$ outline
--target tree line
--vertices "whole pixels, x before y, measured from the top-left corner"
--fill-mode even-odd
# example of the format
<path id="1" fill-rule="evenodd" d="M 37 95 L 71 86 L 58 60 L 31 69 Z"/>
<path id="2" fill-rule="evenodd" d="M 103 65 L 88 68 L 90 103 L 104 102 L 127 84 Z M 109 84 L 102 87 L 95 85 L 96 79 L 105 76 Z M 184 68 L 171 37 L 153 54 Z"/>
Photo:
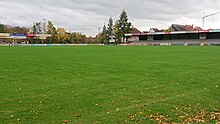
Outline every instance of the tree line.
<path id="1" fill-rule="evenodd" d="M 116 40 L 116 43 L 120 43 L 125 41 L 125 34 L 130 32 L 132 29 L 132 24 L 128 20 L 127 12 L 124 9 L 118 19 L 114 22 L 112 18 L 110 17 L 107 26 L 105 23 L 104 25 L 101 32 L 94 38 L 90 36 L 86 36 L 86 35 L 79 32 L 66 32 L 64 28 L 56 28 L 51 21 L 46 22 L 42 21 L 34 23 L 32 27 L 31 28 L 15 26 L 11 26 L 2 24 L 0 24 L 0 33 L 14 33 L 23 34 L 27 33 L 40 34 L 51 34 L 51 37 L 50 37 L 46 39 L 40 39 L 32 38 L 28 39 L 30 43 L 103 43 L 108 44 L 109 42 L 109 36 L 115 36 Z"/>
<path id="2" fill-rule="evenodd" d="M 86 35 L 79 32 L 66 32 L 64 28 L 56 28 L 51 21 L 48 21 L 46 25 L 41 22 L 38 22 L 33 25 L 32 29 L 32 33 L 37 34 L 51 34 L 51 37 L 48 38 L 44 41 L 47 43 L 90 43 L 94 42 L 95 39 L 91 37 L 86 36 Z"/>
<path id="3" fill-rule="evenodd" d="M 33 37 L 26 39 L 30 42 L 28 43 L 56 43 L 54 44 L 59 43 L 63 44 L 70 43 L 93 43 L 95 42 L 95 38 L 93 38 L 90 36 L 86 36 L 86 35 L 79 32 L 75 32 L 71 33 L 70 32 L 66 32 L 64 28 L 56 28 L 51 21 L 45 22 L 40 22 L 42 21 L 32 24 L 34 25 L 30 28 L 25 27 L 13 26 L 2 24 L 0 24 L 0 33 L 7 33 L 26 34 L 28 33 L 33 34 L 51 34 L 51 37 L 49 37 L 46 39 L 40 39 Z"/>
<path id="4" fill-rule="evenodd" d="M 5 25 L 0 23 L 0 33 L 19 33 L 23 34 L 29 32 L 30 29 L 26 27 L 22 27 L 16 26 Z"/>
<path id="5" fill-rule="evenodd" d="M 99 43 L 100 42 L 108 44 L 109 42 L 109 36 L 115 36 L 116 40 L 116 44 L 117 43 L 125 42 L 125 34 L 130 33 L 132 30 L 132 24 L 133 23 L 129 22 L 127 12 L 124 10 L 123 10 L 119 17 L 115 22 L 115 24 L 111 16 L 108 21 L 108 22 L 107 26 L 105 23 L 104 25 L 101 32 L 97 35 L 96 39 Z"/>

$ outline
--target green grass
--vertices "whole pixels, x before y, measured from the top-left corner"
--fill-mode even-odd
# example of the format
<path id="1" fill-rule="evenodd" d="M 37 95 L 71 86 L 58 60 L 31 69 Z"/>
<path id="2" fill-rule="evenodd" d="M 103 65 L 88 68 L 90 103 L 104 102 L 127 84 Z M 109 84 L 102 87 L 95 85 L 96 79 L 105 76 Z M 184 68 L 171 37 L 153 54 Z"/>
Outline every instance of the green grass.
<path id="1" fill-rule="evenodd" d="M 184 115 L 189 117 L 203 109 L 212 112 L 220 111 L 220 47 L 157 47 L 135 46 L 90 46 L 86 47 L 0 47 L 0 123 L 23 123 L 27 124 L 36 123 L 63 123 L 66 119 L 71 123 L 138 123 L 142 122 L 153 123 L 158 123 L 154 119 L 150 120 L 146 115 L 162 115 L 174 122 L 183 122 L 180 116 Z"/>

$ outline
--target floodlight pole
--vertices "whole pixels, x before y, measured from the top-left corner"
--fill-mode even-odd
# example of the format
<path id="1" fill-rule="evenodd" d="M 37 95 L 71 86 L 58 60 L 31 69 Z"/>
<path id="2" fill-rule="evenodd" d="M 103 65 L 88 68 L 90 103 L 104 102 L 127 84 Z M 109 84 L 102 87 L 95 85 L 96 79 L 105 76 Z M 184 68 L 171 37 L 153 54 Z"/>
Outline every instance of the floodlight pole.
<path id="1" fill-rule="evenodd" d="M 97 34 L 99 42 L 101 42 L 101 31 L 100 33 L 101 29 L 102 28 L 98 27 L 98 36 Z"/>
<path id="2" fill-rule="evenodd" d="M 220 11 L 212 14 L 210 14 L 203 16 L 202 20 L 203 22 L 203 30 L 205 27 L 205 18 L 212 16 L 213 16 L 220 13 Z"/>
<path id="3" fill-rule="evenodd" d="M 71 35 L 72 30 L 71 32 L 71 26 L 69 26 L 69 32 Z"/>

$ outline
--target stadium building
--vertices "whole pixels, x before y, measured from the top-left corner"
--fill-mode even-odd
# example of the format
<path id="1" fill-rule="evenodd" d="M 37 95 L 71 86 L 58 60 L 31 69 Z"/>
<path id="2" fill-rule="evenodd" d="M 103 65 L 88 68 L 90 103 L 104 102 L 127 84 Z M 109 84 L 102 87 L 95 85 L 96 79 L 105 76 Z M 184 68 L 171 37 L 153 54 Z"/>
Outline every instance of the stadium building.
<path id="1" fill-rule="evenodd" d="M 21 43 L 26 44 L 28 44 L 31 39 L 31 41 L 36 40 L 45 40 L 49 37 L 51 37 L 51 34 L 24 34 L 8 33 L 0 33 L 0 44 L 19 44 L 17 43 L 23 44 Z"/>
<path id="2" fill-rule="evenodd" d="M 151 28 L 149 32 L 145 32 L 137 33 L 132 32 L 129 34 L 125 34 L 127 42 L 131 44 L 153 45 L 220 45 L 220 29 L 215 29 L 203 30 L 199 27 L 194 27 L 190 25 L 179 25 L 173 24 L 170 28 L 171 31 L 169 32 L 161 30 L 159 30 L 155 28 Z"/>

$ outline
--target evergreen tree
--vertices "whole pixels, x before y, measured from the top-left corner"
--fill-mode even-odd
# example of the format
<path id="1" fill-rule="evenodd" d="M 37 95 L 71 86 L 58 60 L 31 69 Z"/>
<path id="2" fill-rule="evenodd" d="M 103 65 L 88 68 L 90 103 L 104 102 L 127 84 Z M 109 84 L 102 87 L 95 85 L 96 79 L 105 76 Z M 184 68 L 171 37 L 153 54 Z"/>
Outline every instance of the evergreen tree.
<path id="1" fill-rule="evenodd" d="M 102 33 L 107 34 L 107 29 L 105 23 L 102 30 Z"/>
<path id="2" fill-rule="evenodd" d="M 113 24 L 113 20 L 110 16 L 110 18 L 108 23 L 107 32 L 108 37 L 113 35 L 113 29 L 114 31 L 113 27 L 114 28 Z"/>
<path id="3" fill-rule="evenodd" d="M 101 34 L 101 43 L 107 43 L 108 41 L 108 37 L 106 25 L 104 24 Z"/>
<path id="4" fill-rule="evenodd" d="M 6 32 L 5 31 L 5 25 L 0 23 L 0 33 Z"/>
<path id="5" fill-rule="evenodd" d="M 116 20 L 115 23 L 114 27 L 114 31 L 116 39 L 116 43 L 119 44 L 117 43 L 121 43 L 122 35 L 122 33 L 120 29 L 119 31 L 120 26 L 119 25 L 119 20 Z"/>
<path id="6" fill-rule="evenodd" d="M 122 42 L 124 42 L 125 34 L 130 32 L 132 29 L 131 25 L 132 26 L 131 22 L 128 21 L 128 19 L 127 12 L 124 10 L 123 10 L 119 18 L 118 22 L 117 22 L 115 27 L 118 29 L 116 29 L 118 34 L 117 33 L 118 37 L 118 38 L 122 39 Z"/>
<path id="7" fill-rule="evenodd" d="M 36 25 L 33 25 L 32 29 L 32 33 L 36 34 L 37 32 Z"/>

